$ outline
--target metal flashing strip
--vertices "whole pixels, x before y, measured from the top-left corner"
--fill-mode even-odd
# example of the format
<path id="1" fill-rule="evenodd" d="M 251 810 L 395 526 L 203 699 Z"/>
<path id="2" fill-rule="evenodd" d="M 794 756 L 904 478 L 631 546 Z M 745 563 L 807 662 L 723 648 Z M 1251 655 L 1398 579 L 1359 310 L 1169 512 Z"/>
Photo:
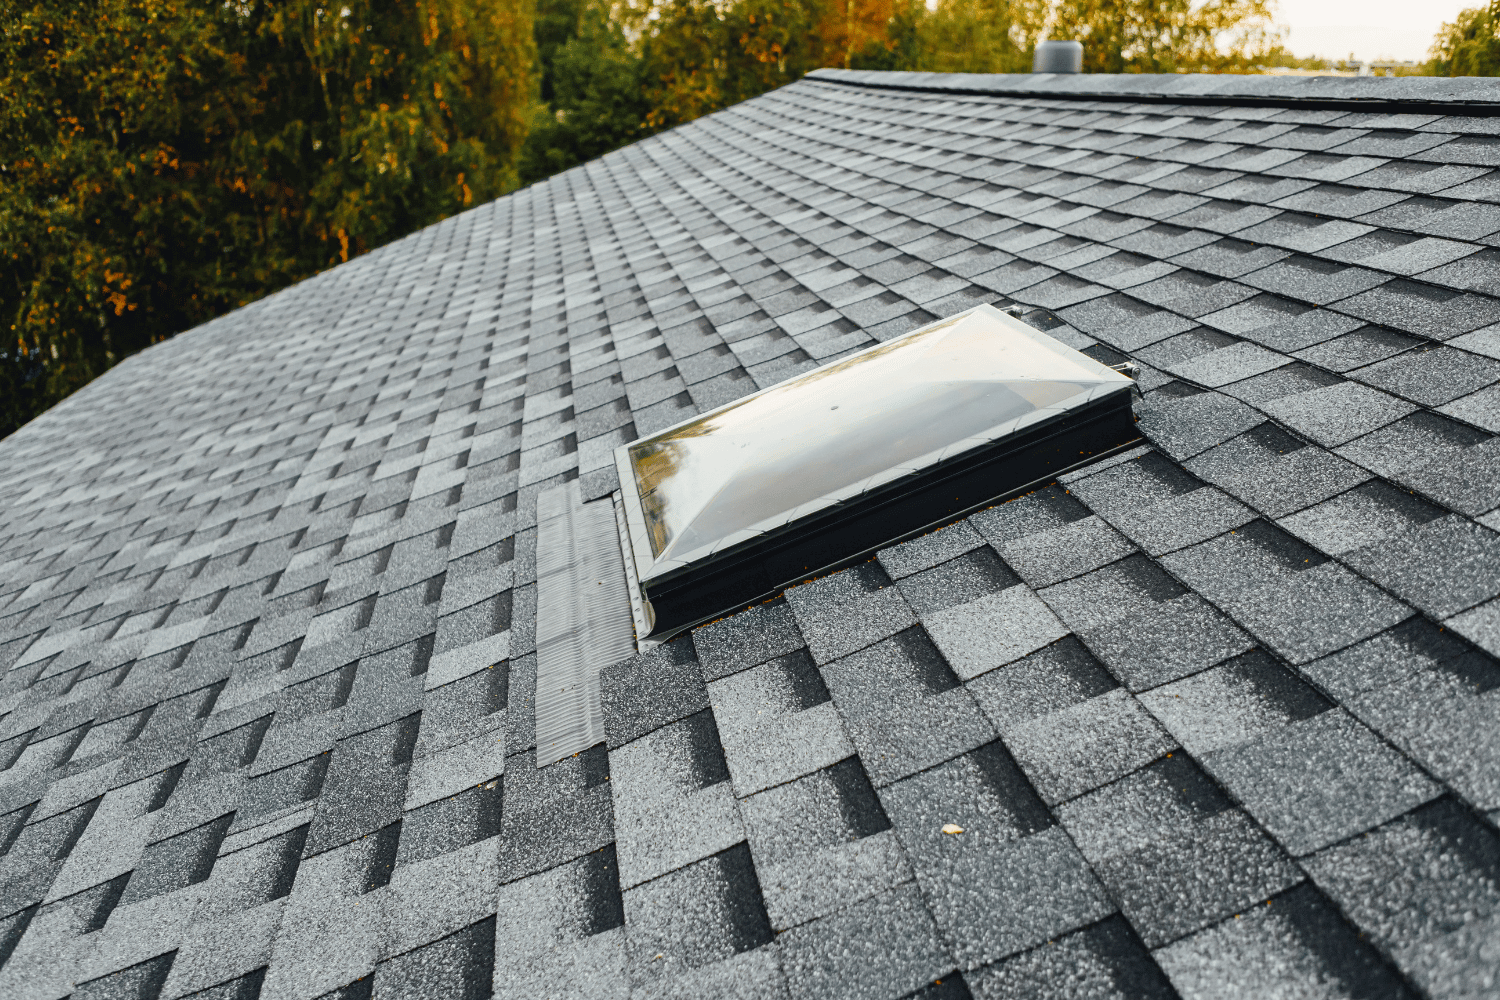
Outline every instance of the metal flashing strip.
<path id="1" fill-rule="evenodd" d="M 575 754 L 604 740 L 598 677 L 602 669 L 635 654 L 631 600 L 617 530 L 615 505 L 611 500 L 582 504 L 577 480 L 538 494 L 537 603 L 536 766 L 542 767 Z"/>
<path id="2" fill-rule="evenodd" d="M 640 590 L 630 538 L 627 515 L 621 491 L 611 493 L 616 519 L 617 531 L 627 583 L 628 594 L 635 631 L 635 644 L 638 652 L 642 652 L 661 644 L 662 640 L 642 639 L 651 629 L 640 594 Z"/>

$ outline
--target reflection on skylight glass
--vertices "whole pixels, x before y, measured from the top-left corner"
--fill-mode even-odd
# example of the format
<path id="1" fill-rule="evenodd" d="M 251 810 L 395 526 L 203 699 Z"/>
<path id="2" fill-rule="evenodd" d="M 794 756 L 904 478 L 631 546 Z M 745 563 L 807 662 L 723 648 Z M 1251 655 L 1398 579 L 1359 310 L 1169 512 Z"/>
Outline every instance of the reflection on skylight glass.
<path id="1" fill-rule="evenodd" d="M 651 552 L 659 560 L 685 556 L 743 529 L 772 525 L 791 511 L 894 469 L 908 468 L 928 455 L 1026 416 L 1126 379 L 992 308 L 964 313 L 773 387 L 629 446 L 629 453 Z"/>
<path id="2" fill-rule="evenodd" d="M 981 306 L 748 396 L 616 450 L 626 545 L 641 605 L 641 635 L 665 635 L 971 511 L 1136 439 L 1128 378 L 993 307 Z"/>

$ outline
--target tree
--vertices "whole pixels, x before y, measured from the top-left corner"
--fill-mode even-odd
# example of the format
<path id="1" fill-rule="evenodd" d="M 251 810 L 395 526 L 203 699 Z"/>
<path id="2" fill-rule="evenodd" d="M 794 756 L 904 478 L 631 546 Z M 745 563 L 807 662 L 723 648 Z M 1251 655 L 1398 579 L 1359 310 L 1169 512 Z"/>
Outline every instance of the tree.
<path id="1" fill-rule="evenodd" d="M 940 0 L 920 25 L 921 69 L 939 72 L 1012 73 L 1029 71 L 1033 48 L 1045 25 L 1048 8 L 1044 0 L 1012 3 L 1005 0 Z"/>
<path id="2" fill-rule="evenodd" d="M 1277 47 L 1280 37 L 1273 25 L 1269 0 L 1209 0 L 1200 4 L 1189 0 L 1059 0 L 1054 8 L 1051 38 L 1080 40 L 1084 46 L 1084 71 L 1101 73 L 1254 72 L 1261 59 Z"/>
<path id="3" fill-rule="evenodd" d="M 1492 2 L 1488 6 L 1463 10 L 1458 13 L 1454 22 L 1443 24 L 1433 42 L 1430 52 L 1429 71 L 1435 75 L 1452 77 L 1463 76 L 1500 76 L 1500 39 L 1497 35 L 1497 28 L 1500 24 L 1500 3 Z"/>
<path id="4" fill-rule="evenodd" d="M 345 0 L 337 10 L 305 0 L 0 0 L 0 284 L 0 407 L 0 433 L 6 433 L 133 351 L 506 190 L 517 184 L 516 163 L 533 102 L 531 14 L 522 0 Z"/>
<path id="5" fill-rule="evenodd" d="M 535 110 L 520 164 L 521 181 L 529 184 L 650 134 L 647 122 L 650 108 L 643 90 L 642 67 L 620 23 L 601 0 L 542 0 L 537 9 L 536 36 L 541 101 Z"/>

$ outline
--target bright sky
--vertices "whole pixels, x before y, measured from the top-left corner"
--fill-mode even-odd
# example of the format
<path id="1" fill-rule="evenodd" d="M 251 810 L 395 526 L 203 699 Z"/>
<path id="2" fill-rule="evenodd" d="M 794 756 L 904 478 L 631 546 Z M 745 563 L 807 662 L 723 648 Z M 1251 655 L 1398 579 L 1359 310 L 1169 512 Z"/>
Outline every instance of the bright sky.
<path id="1" fill-rule="evenodd" d="M 1423 60 L 1441 23 L 1453 21 L 1460 10 L 1484 5 L 1484 0 L 1314 0 L 1280 0 L 1277 22 L 1289 28 L 1287 48 L 1298 56 L 1346 57 L 1352 52 L 1358 60 L 1393 58 L 1403 60 Z"/>

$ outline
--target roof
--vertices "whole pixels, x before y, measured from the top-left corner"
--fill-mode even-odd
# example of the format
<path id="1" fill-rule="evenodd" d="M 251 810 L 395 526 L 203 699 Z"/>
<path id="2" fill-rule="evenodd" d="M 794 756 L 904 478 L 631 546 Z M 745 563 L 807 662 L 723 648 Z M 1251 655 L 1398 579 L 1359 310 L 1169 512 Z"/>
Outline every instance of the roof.
<path id="1" fill-rule="evenodd" d="M 1346 107 L 1388 82 L 964 78 L 821 73 L 467 212 L 133 356 L 0 444 L 0 993 L 8 997 L 871 997 L 1492 997 L 1500 922 L 1500 460 L 1500 120 L 1474 111 L 1500 98 L 1494 82 L 1388 81 L 1401 102 Z M 1106 363 L 1138 363 L 1140 446 L 608 668 L 601 680 L 607 743 L 541 770 L 534 765 L 536 495 L 575 478 L 586 500 L 615 491 L 614 446 L 981 301 L 1019 307 L 1027 321 Z"/>

